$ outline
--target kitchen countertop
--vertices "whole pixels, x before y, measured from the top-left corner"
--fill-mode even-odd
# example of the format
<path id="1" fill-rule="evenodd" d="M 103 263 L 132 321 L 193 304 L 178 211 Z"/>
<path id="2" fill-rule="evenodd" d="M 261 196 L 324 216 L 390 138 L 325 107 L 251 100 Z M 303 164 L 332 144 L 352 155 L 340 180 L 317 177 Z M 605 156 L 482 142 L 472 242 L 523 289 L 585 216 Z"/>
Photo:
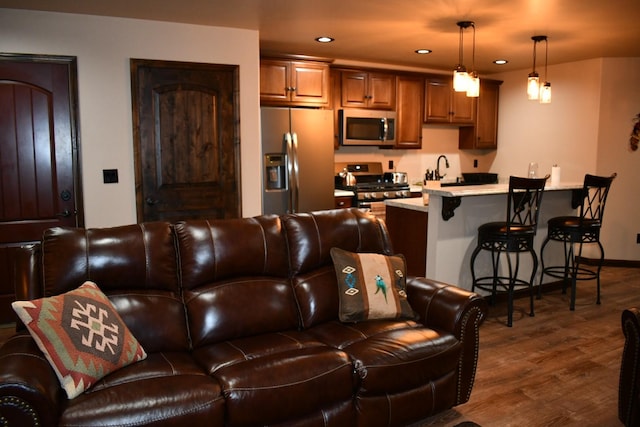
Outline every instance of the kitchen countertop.
<path id="1" fill-rule="evenodd" d="M 476 185 L 462 186 L 436 187 L 426 188 L 426 192 L 429 194 L 444 197 L 454 197 L 477 196 L 499 194 L 504 194 L 508 193 L 509 189 L 508 183 L 501 183 L 497 184 L 492 184 Z M 582 189 L 583 185 L 583 182 L 566 182 L 553 185 L 549 183 L 545 186 L 545 191 Z"/>
<path id="2" fill-rule="evenodd" d="M 424 212 L 428 212 L 429 205 L 424 205 L 422 197 L 417 198 L 405 198 L 391 199 L 385 200 L 385 205 L 395 207 L 402 208 Z"/>
<path id="3" fill-rule="evenodd" d="M 338 189 L 334 189 L 334 197 L 352 197 L 356 194 L 353 191 L 343 190 Z"/>

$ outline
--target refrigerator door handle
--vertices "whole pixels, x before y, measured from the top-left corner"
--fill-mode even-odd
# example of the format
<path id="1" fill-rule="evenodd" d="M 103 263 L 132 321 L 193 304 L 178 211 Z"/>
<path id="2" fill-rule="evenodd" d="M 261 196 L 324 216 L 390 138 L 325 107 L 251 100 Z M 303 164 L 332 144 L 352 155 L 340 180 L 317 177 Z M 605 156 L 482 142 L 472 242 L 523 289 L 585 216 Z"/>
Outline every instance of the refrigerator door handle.
<path id="1" fill-rule="evenodd" d="M 297 213 L 299 210 L 299 171 L 298 148 L 298 140 L 297 135 L 294 131 L 292 134 L 292 146 L 293 162 L 292 160 L 294 174 L 293 173 L 292 198 L 292 203 L 293 213 Z"/>
<path id="2" fill-rule="evenodd" d="M 294 155 L 293 148 L 293 141 L 291 133 L 287 132 L 284 136 L 284 140 L 286 149 L 287 163 L 287 171 L 288 193 L 287 209 L 287 213 L 293 213 L 294 203 L 293 195 L 294 191 L 295 181 Z"/>

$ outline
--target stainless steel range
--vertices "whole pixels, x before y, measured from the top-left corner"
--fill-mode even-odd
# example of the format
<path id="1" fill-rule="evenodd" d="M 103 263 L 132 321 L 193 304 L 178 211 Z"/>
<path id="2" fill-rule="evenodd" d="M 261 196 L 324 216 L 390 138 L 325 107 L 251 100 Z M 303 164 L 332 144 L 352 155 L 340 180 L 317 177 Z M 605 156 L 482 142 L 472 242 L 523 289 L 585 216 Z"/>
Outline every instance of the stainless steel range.
<path id="1" fill-rule="evenodd" d="M 405 182 L 403 183 L 394 182 L 394 173 L 383 173 L 382 163 L 378 162 L 337 162 L 334 167 L 336 175 L 335 184 L 337 189 L 353 191 L 355 193 L 354 202 L 354 206 L 361 208 L 368 208 L 374 211 L 378 211 L 385 200 L 399 198 L 407 198 L 411 197 L 409 184 Z M 347 178 L 349 172 L 355 179 L 355 184 L 349 186 L 346 181 L 352 181 L 351 177 Z"/>

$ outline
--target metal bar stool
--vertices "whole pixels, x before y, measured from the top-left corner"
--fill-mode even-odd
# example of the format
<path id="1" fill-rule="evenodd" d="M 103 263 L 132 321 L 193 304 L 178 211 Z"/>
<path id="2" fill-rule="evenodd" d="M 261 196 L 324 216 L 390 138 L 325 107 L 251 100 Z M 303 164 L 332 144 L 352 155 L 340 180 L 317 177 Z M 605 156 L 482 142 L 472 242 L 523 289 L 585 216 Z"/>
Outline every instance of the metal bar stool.
<path id="1" fill-rule="evenodd" d="M 546 275 L 563 280 L 562 292 L 566 293 L 567 282 L 571 279 L 571 291 L 570 310 L 575 310 L 575 302 L 577 281 L 597 279 L 597 298 L 596 303 L 600 305 L 600 272 L 604 259 L 604 250 L 599 238 L 604 210 L 607 197 L 612 181 L 618 175 L 615 173 L 608 177 L 586 174 L 579 199 L 581 200 L 579 216 L 565 216 L 555 217 L 548 220 L 548 234 L 541 247 L 540 254 L 542 269 L 538 291 L 540 298 L 543 278 Z M 543 254 L 545 248 L 550 241 L 563 242 L 564 250 L 564 265 L 545 267 Z M 591 268 L 580 264 L 582 255 L 583 244 L 592 244 L 597 244 L 600 251 L 600 258 L 596 266 Z"/>
<path id="2" fill-rule="evenodd" d="M 539 212 L 545 185 L 549 176 L 542 178 L 532 178 L 510 177 L 506 221 L 485 223 L 478 228 L 478 243 L 471 256 L 472 292 L 477 288 L 491 292 L 491 304 L 495 304 L 495 298 L 498 287 L 504 288 L 508 293 L 508 315 L 507 326 L 512 327 L 513 309 L 513 295 L 516 287 L 528 287 L 530 295 L 530 316 L 534 316 L 533 295 L 533 283 L 537 268 L 538 262 L 533 243 L 537 228 Z M 482 250 L 490 251 L 492 262 L 492 276 L 476 277 L 475 266 L 476 257 Z M 518 278 L 520 259 L 518 255 L 522 252 L 530 252 L 533 262 L 533 269 L 529 280 Z M 508 269 L 508 276 L 501 275 L 499 266 L 502 253 L 506 254 Z M 511 254 L 515 254 L 515 266 L 512 258 Z"/>

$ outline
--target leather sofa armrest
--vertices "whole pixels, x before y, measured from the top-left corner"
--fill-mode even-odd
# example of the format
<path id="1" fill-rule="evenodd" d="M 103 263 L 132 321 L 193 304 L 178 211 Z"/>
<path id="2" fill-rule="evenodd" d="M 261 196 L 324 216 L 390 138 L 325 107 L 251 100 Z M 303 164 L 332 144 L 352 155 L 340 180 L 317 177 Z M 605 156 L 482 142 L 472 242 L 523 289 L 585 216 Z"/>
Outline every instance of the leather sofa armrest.
<path id="1" fill-rule="evenodd" d="M 638 404 L 640 396 L 640 310 L 636 308 L 630 308 L 623 311 L 621 317 L 621 325 L 625 338 L 625 342 L 622 357 L 619 381 L 619 391 L 618 416 L 621 422 L 626 426 L 634 426 L 640 424 L 640 408 Z"/>
<path id="2" fill-rule="evenodd" d="M 409 277 L 407 281 L 407 292 L 409 302 L 423 324 L 431 328 L 443 330 L 454 334 L 459 339 L 463 338 L 467 321 L 472 320 L 478 328 L 487 314 L 488 308 L 486 301 L 477 294 L 455 286 L 420 277 Z"/>
<path id="3" fill-rule="evenodd" d="M 13 336 L 0 347 L 0 409 L 3 425 L 16 426 L 56 426 L 60 412 L 59 406 L 66 398 L 55 373 L 46 359 L 28 333 L 24 332 Z"/>
<path id="4" fill-rule="evenodd" d="M 488 310 L 487 302 L 479 295 L 461 288 L 420 277 L 409 277 L 407 283 L 407 292 L 409 303 L 418 315 L 420 320 L 426 327 L 454 334 L 462 344 L 462 351 L 458 363 L 456 405 L 467 402 L 470 396 L 474 381 L 478 358 L 480 326 L 486 317 Z"/>

